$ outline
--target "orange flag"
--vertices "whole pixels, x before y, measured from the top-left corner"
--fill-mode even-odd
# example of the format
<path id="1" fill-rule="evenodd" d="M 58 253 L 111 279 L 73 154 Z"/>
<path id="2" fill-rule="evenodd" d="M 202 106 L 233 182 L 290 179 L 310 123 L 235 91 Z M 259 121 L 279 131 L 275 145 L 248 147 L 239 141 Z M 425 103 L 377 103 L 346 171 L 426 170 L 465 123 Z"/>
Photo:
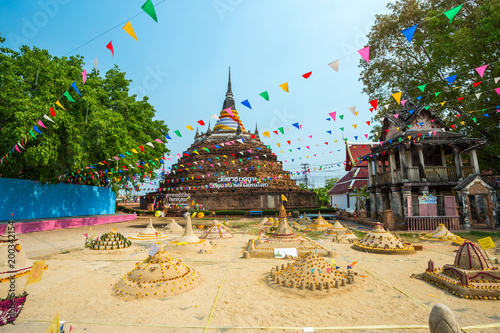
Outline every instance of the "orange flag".
<path id="1" fill-rule="evenodd" d="M 129 20 L 124 27 L 122 29 L 126 32 L 137 41 L 138 41 L 137 37 L 134 31 L 130 22 Z"/>
<path id="2" fill-rule="evenodd" d="M 286 82 L 284 83 L 280 85 L 279 85 L 284 91 L 289 92 L 288 82 Z"/>

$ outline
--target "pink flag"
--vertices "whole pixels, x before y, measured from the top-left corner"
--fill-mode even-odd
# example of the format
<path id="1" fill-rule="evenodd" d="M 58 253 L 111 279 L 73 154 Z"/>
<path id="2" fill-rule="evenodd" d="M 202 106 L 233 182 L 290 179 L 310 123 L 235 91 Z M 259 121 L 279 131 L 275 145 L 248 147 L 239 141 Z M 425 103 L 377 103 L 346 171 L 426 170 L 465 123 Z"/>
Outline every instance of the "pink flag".
<path id="1" fill-rule="evenodd" d="M 309 138 L 312 138 L 312 135 L 309 135 Z"/>
<path id="2" fill-rule="evenodd" d="M 401 100 L 401 104 L 404 106 L 407 100 Z"/>
<path id="3" fill-rule="evenodd" d="M 87 77 L 87 71 L 85 68 L 82 72 L 82 78 L 83 84 L 85 84 Z"/>
<path id="4" fill-rule="evenodd" d="M 310 146 L 306 146 L 307 149 L 310 149 Z"/>
<path id="5" fill-rule="evenodd" d="M 229 107 L 223 110 L 226 111 L 233 119 L 234 117 L 234 116 L 232 112 L 231 107 Z"/>
<path id="6" fill-rule="evenodd" d="M 489 64 L 487 64 L 476 68 L 475 69 L 481 77 L 482 78 L 486 69 Z"/>
<path id="7" fill-rule="evenodd" d="M 16 145 L 15 147 L 18 152 L 20 153 L 19 147 Z"/>
<path id="8" fill-rule="evenodd" d="M 369 62 L 369 46 L 366 47 L 357 51 L 363 58 L 368 64 Z"/>
<path id="9" fill-rule="evenodd" d="M 334 122 L 336 119 L 336 112 L 331 112 L 333 113 L 329 113 L 329 114 L 333 120 Z"/>
<path id="10" fill-rule="evenodd" d="M 47 128 L 42 122 L 40 119 L 38 122 L 38 126 L 39 125 L 44 128 Z"/>
<path id="11" fill-rule="evenodd" d="M 367 138 L 368 138 L 368 134 L 363 135 Z"/>
<path id="12" fill-rule="evenodd" d="M 160 143 L 164 143 L 159 139 L 155 139 L 155 141 L 159 142 Z"/>
<path id="13" fill-rule="evenodd" d="M 394 114 L 394 117 L 397 118 L 399 117 L 399 114 Z"/>
<path id="14" fill-rule="evenodd" d="M 500 88 L 495 88 L 496 93 L 500 95 Z"/>

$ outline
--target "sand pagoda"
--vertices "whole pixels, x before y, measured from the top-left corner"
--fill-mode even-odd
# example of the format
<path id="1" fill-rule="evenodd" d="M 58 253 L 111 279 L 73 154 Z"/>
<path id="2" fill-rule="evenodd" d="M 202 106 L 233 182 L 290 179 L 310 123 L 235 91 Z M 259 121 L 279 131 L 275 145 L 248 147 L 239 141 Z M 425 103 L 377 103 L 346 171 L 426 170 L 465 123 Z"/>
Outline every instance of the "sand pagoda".
<path id="1" fill-rule="evenodd" d="M 153 223 L 151 218 L 148 223 L 147 227 L 140 232 L 135 236 L 133 237 L 129 237 L 129 239 L 136 240 L 150 241 L 154 241 L 164 239 L 168 237 L 167 235 L 162 235 L 161 231 L 156 230 L 153 226 Z"/>
<path id="2" fill-rule="evenodd" d="M 403 242 L 392 234 L 384 229 L 381 223 L 376 223 L 373 229 L 369 232 L 361 240 L 354 242 L 353 248 L 360 251 L 364 251 L 373 253 L 386 254 L 407 254 L 416 252 L 412 246 L 407 244 L 403 244 Z"/>
<path id="3" fill-rule="evenodd" d="M 130 247 L 131 241 L 124 236 L 123 234 L 112 231 L 113 232 L 106 233 L 99 237 L 95 239 L 87 239 L 85 245 L 88 248 L 94 250 L 114 250 L 126 248 Z"/>
<path id="4" fill-rule="evenodd" d="M 465 240 L 464 239 L 460 237 L 455 235 L 448 230 L 444 224 L 439 224 L 437 228 L 432 232 L 418 237 L 423 240 L 445 241 L 451 241 L 455 243 L 462 244 L 463 244 Z"/>
<path id="5" fill-rule="evenodd" d="M 423 279 L 444 289 L 455 295 L 465 298 L 480 299 L 500 300 L 500 274 L 499 267 L 493 267 L 481 250 L 466 239 L 457 252 L 455 258 L 454 263 L 450 265 L 446 265 L 442 268 L 435 268 L 433 260 L 429 260 L 427 269 L 423 275 Z"/>
<path id="6" fill-rule="evenodd" d="M 322 217 L 320 212 L 318 212 L 318 218 L 311 224 L 307 227 L 306 226 L 305 231 L 324 231 L 329 228 L 333 226 L 333 225 L 329 223 Z"/>
<path id="7" fill-rule="evenodd" d="M 325 234 L 332 235 L 333 237 L 333 241 L 339 243 L 350 243 L 357 239 L 357 236 L 349 229 L 345 227 L 337 220 L 336 221 L 332 227 L 324 231 Z"/>
<path id="8" fill-rule="evenodd" d="M 312 222 L 310 218 L 308 217 L 306 213 L 305 212 L 302 216 L 297 219 L 297 222 L 301 224 L 310 224 Z"/>
<path id="9" fill-rule="evenodd" d="M 276 229 L 272 235 L 265 237 L 260 236 L 256 239 L 250 240 L 247 247 L 247 251 L 249 251 L 252 257 L 274 257 L 274 249 L 283 248 L 297 248 L 297 254 L 300 255 L 310 251 L 313 251 L 325 256 L 328 252 L 329 256 L 333 256 L 333 252 L 329 252 L 319 244 L 304 236 L 298 236 L 294 234 L 289 225 L 285 208 L 281 206 L 278 219 L 279 223 Z"/>
<path id="10" fill-rule="evenodd" d="M 142 297 L 168 297 L 182 293 L 192 289 L 199 284 L 200 274 L 192 268 L 185 265 L 181 260 L 171 257 L 160 244 L 160 247 L 156 254 L 147 258 L 141 262 L 136 262 L 136 267 L 115 284 L 114 288 L 116 293 L 121 296 L 141 298 Z"/>
<path id="11" fill-rule="evenodd" d="M 284 287 L 315 290 L 328 290 L 349 284 L 354 283 L 354 275 L 350 269 L 348 274 L 340 271 L 315 253 L 309 252 L 296 259 L 294 263 L 287 265 L 277 266 L 271 270 L 270 278 L 274 282 L 284 286 Z"/>
<path id="12" fill-rule="evenodd" d="M 0 283 L 8 282 L 12 279 L 15 279 L 30 273 L 33 263 L 32 261 L 27 258 L 24 248 L 20 240 L 15 235 L 13 225 L 7 225 L 4 235 L 0 236 Z M 13 260 L 9 260 L 9 245 L 14 245 L 14 256 L 15 260 L 13 268 L 11 265 Z M 47 269 L 48 265 L 44 267 Z M 12 250 L 10 252 L 12 255 Z M 11 250 L 12 246 L 10 246 Z"/>
<path id="13" fill-rule="evenodd" d="M 225 239 L 232 238 L 234 237 L 230 230 L 226 228 L 223 224 L 219 223 L 216 223 L 208 229 L 202 236 L 199 237 L 202 239 Z"/>
<path id="14" fill-rule="evenodd" d="M 170 232 L 183 232 L 184 230 L 184 228 L 177 223 L 173 218 L 170 223 L 166 226 L 163 228 L 167 231 Z"/>
<path id="15" fill-rule="evenodd" d="M 187 220 L 183 235 L 177 240 L 170 242 L 171 245 L 175 246 L 175 249 L 180 249 L 201 250 L 212 250 L 213 246 L 208 243 L 203 239 L 198 238 L 193 231 L 192 223 L 190 214 L 186 212 L 185 216 Z"/>

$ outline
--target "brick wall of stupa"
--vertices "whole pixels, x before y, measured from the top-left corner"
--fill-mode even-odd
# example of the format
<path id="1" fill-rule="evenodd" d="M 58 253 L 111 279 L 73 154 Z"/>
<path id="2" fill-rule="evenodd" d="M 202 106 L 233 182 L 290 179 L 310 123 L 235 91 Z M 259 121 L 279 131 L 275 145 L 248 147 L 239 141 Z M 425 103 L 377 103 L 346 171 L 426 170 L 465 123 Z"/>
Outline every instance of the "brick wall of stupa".
<path id="1" fill-rule="evenodd" d="M 271 150 L 260 141 L 258 134 L 244 133 L 237 134 L 233 131 L 217 131 L 195 136 L 195 142 L 172 167 L 172 171 L 165 176 L 158 192 L 150 193 L 142 203 L 141 207 L 146 209 L 148 203 L 154 201 L 154 196 L 166 203 L 175 204 L 184 202 L 174 198 L 178 193 L 187 193 L 197 204 L 202 204 L 205 209 L 273 209 L 278 208 L 282 193 L 288 198 L 287 207 L 292 208 L 317 206 L 317 199 L 315 193 L 299 189 L 295 180 L 289 178 L 290 173 L 283 170 L 282 162 L 278 160 Z"/>

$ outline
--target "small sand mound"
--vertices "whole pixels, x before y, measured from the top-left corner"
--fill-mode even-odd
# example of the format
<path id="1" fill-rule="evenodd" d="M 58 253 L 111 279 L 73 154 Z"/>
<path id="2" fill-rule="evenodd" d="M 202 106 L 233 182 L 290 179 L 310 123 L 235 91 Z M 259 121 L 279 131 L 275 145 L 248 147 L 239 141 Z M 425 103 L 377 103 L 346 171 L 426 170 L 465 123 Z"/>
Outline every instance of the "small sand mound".
<path id="1" fill-rule="evenodd" d="M 136 262 L 136 267 L 115 284 L 114 289 L 119 296 L 140 298 L 143 297 L 158 297 L 163 298 L 179 294 L 195 288 L 199 284 L 200 274 L 192 268 L 187 266 L 180 260 L 172 257 L 161 247 L 154 256 L 150 256 L 141 262 Z"/>
<path id="2" fill-rule="evenodd" d="M 450 241 L 454 242 L 458 244 L 463 244 L 465 240 L 461 237 L 457 236 L 449 231 L 444 224 L 439 224 L 437 228 L 432 232 L 418 237 L 423 240 L 445 241 Z"/>
<path id="3" fill-rule="evenodd" d="M 85 247 L 94 250 L 116 250 L 130 247 L 131 241 L 121 233 L 110 232 L 102 235 L 94 240 L 95 239 L 88 239 L 86 242 Z"/>

